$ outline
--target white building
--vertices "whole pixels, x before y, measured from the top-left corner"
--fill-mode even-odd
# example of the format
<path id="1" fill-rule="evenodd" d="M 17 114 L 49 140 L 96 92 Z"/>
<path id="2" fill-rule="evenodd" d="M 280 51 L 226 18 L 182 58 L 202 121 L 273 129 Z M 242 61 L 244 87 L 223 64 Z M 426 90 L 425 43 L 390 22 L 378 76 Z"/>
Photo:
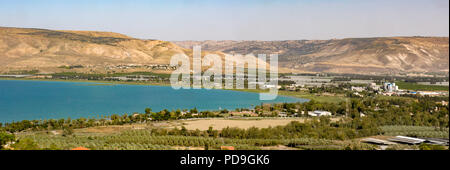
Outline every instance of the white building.
<path id="1" fill-rule="evenodd" d="M 353 91 L 361 92 L 367 89 L 364 87 L 358 87 L 352 86 L 351 89 Z"/>
<path id="2" fill-rule="evenodd" d="M 330 116 L 332 115 L 331 112 L 325 111 L 321 111 L 315 110 L 317 111 L 310 111 L 309 110 L 308 115 L 315 117 L 324 116 Z"/>
<path id="3" fill-rule="evenodd" d="M 397 85 L 395 83 L 391 83 L 385 82 L 383 87 L 385 88 L 383 89 L 387 92 L 394 92 L 399 90 Z"/>
<path id="4" fill-rule="evenodd" d="M 423 96 L 436 96 L 441 94 L 437 92 L 427 91 L 418 91 L 417 93 Z"/>
<path id="5" fill-rule="evenodd" d="M 371 83 L 370 86 L 373 90 L 380 90 L 380 86 L 376 85 L 376 83 Z"/>
<path id="6" fill-rule="evenodd" d="M 262 86 L 264 87 L 262 88 L 267 89 L 275 88 L 279 89 L 282 87 L 279 85 L 275 86 L 277 85 L 266 84 Z"/>
<path id="7" fill-rule="evenodd" d="M 281 112 L 277 115 L 280 117 L 287 117 L 287 113 L 285 112 Z"/>

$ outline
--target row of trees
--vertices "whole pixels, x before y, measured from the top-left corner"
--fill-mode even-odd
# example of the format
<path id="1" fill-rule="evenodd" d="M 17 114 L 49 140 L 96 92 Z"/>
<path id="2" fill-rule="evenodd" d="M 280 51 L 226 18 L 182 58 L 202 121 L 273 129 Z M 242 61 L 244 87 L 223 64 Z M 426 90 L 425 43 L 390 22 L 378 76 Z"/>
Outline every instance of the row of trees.
<path id="1" fill-rule="evenodd" d="M 145 123 L 151 121 L 157 121 L 172 120 L 194 118 L 216 117 L 222 115 L 209 111 L 205 111 L 199 112 L 196 108 L 189 110 L 182 110 L 170 111 L 166 109 L 158 112 L 152 112 L 151 108 L 146 108 L 144 113 L 124 114 L 123 115 L 113 114 L 109 116 L 102 116 L 99 118 L 81 118 L 73 119 L 69 118 L 65 119 L 33 120 L 23 120 L 18 122 L 14 122 L 2 124 L 0 124 L 0 130 L 7 131 L 12 133 L 27 130 L 50 130 L 61 129 L 70 131 L 70 129 L 82 128 L 99 126 L 112 125 L 120 125 L 136 123 Z"/>

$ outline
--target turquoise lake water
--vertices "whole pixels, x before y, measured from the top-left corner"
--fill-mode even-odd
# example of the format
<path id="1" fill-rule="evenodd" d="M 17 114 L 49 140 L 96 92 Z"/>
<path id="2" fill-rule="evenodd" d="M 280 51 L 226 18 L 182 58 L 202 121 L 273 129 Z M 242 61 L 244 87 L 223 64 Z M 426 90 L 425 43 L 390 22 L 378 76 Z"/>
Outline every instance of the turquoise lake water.
<path id="1" fill-rule="evenodd" d="M 219 108 L 233 110 L 237 108 L 248 108 L 263 103 L 304 102 L 308 100 L 283 96 L 278 96 L 275 100 L 267 101 L 260 101 L 258 93 L 239 92 L 227 90 L 185 89 L 175 90 L 168 86 L 123 85 L 92 85 L 96 83 L 78 82 L 37 81 L 17 80 L 0 80 L 0 122 L 9 122 L 13 121 L 57 118 L 64 118 L 95 117 L 103 115 L 120 114 L 138 112 L 143 113 L 146 107 L 152 108 L 153 111 L 159 111 L 165 109 L 171 110 L 182 109 L 191 109 L 195 107 L 199 110 L 218 110 Z"/>

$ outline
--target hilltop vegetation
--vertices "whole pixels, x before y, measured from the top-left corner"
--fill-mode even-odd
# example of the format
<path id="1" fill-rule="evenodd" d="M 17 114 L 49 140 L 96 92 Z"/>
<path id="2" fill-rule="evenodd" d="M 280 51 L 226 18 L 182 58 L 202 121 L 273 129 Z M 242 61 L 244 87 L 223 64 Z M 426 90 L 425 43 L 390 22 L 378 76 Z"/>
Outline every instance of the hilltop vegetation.
<path id="1" fill-rule="evenodd" d="M 82 34 L 79 33 L 81 32 L 70 32 L 58 31 L 43 30 L 39 31 L 26 33 L 18 33 L 23 35 L 40 36 L 47 38 L 54 38 L 67 40 L 72 41 L 76 41 L 88 43 L 93 43 L 103 45 L 110 45 L 114 46 L 120 42 L 123 41 L 132 40 L 132 38 L 129 38 L 123 35 L 119 37 L 113 35 L 113 36 L 107 34 L 103 34 L 106 36 L 95 36 L 92 34 L 88 35 Z"/>

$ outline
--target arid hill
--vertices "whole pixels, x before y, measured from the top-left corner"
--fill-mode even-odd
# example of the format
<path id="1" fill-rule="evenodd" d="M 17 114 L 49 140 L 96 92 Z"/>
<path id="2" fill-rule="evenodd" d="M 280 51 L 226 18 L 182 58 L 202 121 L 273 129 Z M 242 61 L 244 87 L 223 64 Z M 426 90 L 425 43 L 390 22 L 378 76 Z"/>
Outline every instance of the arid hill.
<path id="1" fill-rule="evenodd" d="M 168 73 L 173 70 L 154 70 L 147 67 L 135 67 L 124 69 L 120 65 L 168 65 L 172 56 L 181 53 L 188 55 L 192 60 L 193 50 L 180 47 L 171 42 L 158 40 L 144 40 L 132 38 L 121 34 L 108 32 L 80 31 L 61 31 L 42 29 L 16 28 L 0 27 L 0 73 L 37 70 L 42 73 L 65 72 L 78 72 L 101 73 L 112 71 L 117 72 L 147 71 L 162 72 Z M 202 56 L 209 54 L 218 54 L 224 62 L 224 53 L 217 51 L 202 51 Z M 78 66 L 73 69 L 67 70 L 69 66 Z M 203 70 L 209 68 L 203 66 Z"/>
<path id="2" fill-rule="evenodd" d="M 105 65 L 128 64 L 147 64 L 151 63 L 158 64 L 167 64 L 173 54 L 186 52 L 186 50 L 170 42 L 157 40 L 142 40 L 115 33 L 103 32 L 77 31 L 57 31 L 41 29 L 6 28 L 0 26 L 0 70 L 16 70 L 20 69 L 24 70 L 54 68 L 66 65 L 100 66 Z"/>
<path id="3" fill-rule="evenodd" d="M 280 66 L 290 69 L 295 72 L 318 72 L 341 73 L 376 74 L 413 72 L 449 72 L 449 37 L 392 37 L 390 38 L 357 38 L 326 40 L 299 40 L 277 41 L 179 41 L 174 43 L 185 48 L 190 48 L 195 45 L 201 45 L 203 49 L 211 51 L 220 51 L 225 53 L 252 54 L 271 54 L 275 53 L 279 55 L 279 62 Z"/>
<path id="4" fill-rule="evenodd" d="M 58 31 L 54 30 L 0 27 L 0 73 L 22 70 L 38 70 L 42 73 L 70 71 L 83 72 L 105 72 L 113 70 L 122 72 L 137 71 L 147 71 L 145 67 L 140 70 L 132 69 L 124 69 L 114 66 L 139 64 L 143 65 L 150 64 L 169 64 L 171 58 L 174 54 L 183 53 L 192 57 L 192 45 L 202 45 L 202 56 L 210 53 L 219 54 L 223 58 L 225 53 L 250 54 L 270 54 L 275 53 L 279 54 L 279 72 L 319 72 L 342 73 L 375 74 L 415 72 L 448 72 L 449 62 L 449 38 L 427 37 L 403 37 L 381 38 L 357 38 L 333 40 L 302 40 L 280 41 L 188 41 L 172 42 L 157 40 L 145 40 L 129 37 L 118 33 L 86 31 Z M 84 66 L 81 68 L 67 70 L 65 66 Z"/>

